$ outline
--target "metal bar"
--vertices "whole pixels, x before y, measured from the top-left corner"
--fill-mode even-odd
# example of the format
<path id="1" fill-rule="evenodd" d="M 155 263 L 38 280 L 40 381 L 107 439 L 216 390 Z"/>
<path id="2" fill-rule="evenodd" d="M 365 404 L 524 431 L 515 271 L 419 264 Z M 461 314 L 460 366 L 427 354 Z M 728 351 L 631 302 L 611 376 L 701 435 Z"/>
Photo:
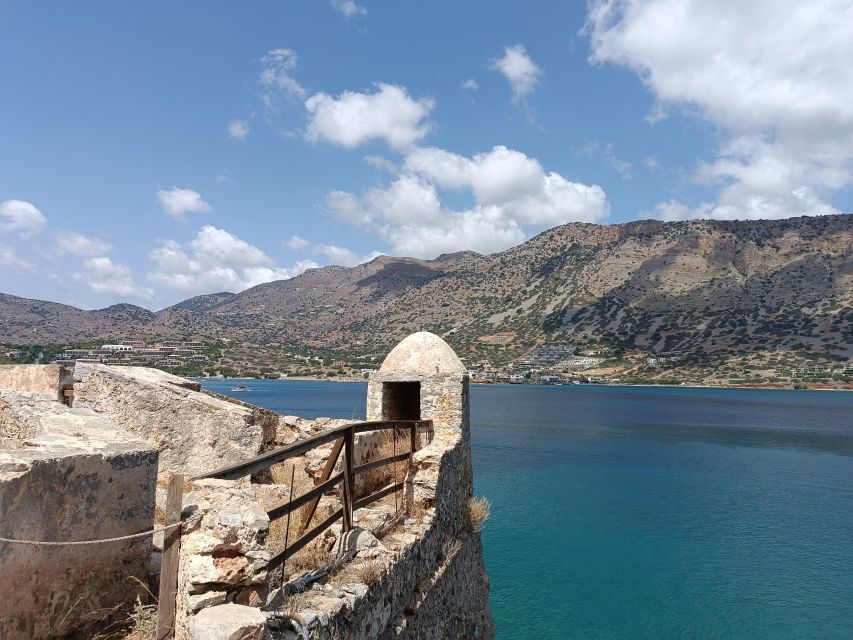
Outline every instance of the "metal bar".
<path id="1" fill-rule="evenodd" d="M 181 539 L 181 527 L 177 526 L 165 531 L 164 536 L 164 545 L 161 566 L 158 615 L 156 633 L 156 640 L 170 640 L 174 635 L 180 545 Z M 180 522 L 182 506 L 184 479 L 183 474 L 173 474 L 170 479 L 167 496 L 165 520 L 166 526 Z"/>
<path id="2" fill-rule="evenodd" d="M 404 482 L 389 485 L 382 489 L 368 496 L 360 498 L 354 502 L 354 509 L 358 509 L 368 505 L 384 497 L 393 492 L 395 492 L 403 488 Z"/>
<path id="3" fill-rule="evenodd" d="M 285 550 L 270 559 L 266 566 L 268 571 L 283 563 L 304 547 L 321 533 L 335 522 L 342 517 L 344 510 L 339 509 L 323 521 L 295 541 Z"/>
<path id="4" fill-rule="evenodd" d="M 349 431 L 355 433 L 360 433 L 377 430 L 384 430 L 408 426 L 423 421 L 399 420 L 397 421 L 385 421 L 363 422 L 335 428 L 302 441 L 268 452 L 239 464 L 227 466 L 193 478 L 194 479 L 214 478 L 219 479 L 235 479 L 262 471 L 277 463 L 303 454 L 312 449 L 332 441 Z"/>
<path id="5" fill-rule="evenodd" d="M 285 539 L 283 553 L 287 556 L 288 545 L 289 541 L 289 529 L 291 521 L 291 513 L 292 509 L 288 508 Z M 295 465 L 291 464 L 291 468 L 290 497 L 292 503 L 292 498 L 294 483 Z M 284 585 L 284 566 L 282 566 L 281 584 Z"/>
<path id="6" fill-rule="evenodd" d="M 339 427 L 304 441 L 297 442 L 282 448 L 271 451 L 241 463 L 222 468 L 198 477 L 201 478 L 236 479 L 262 471 L 277 463 L 281 462 L 290 458 L 300 456 L 312 449 L 332 441 L 338 437 L 345 431 L 347 427 Z"/>
<path id="7" fill-rule="evenodd" d="M 319 486 L 329 480 L 339 457 L 344 444 L 344 437 L 342 436 L 336 440 L 329 457 L 327 458 L 323 472 L 316 483 Z M 310 503 L 306 510 L 303 519 L 302 530 L 303 534 L 308 527 L 316 511 L 320 498 L 322 494 L 318 494 Z"/>
<path id="8" fill-rule="evenodd" d="M 362 433 L 372 431 L 376 431 L 403 428 L 407 427 L 409 424 L 418 421 L 404 420 L 395 420 L 391 421 L 384 421 L 368 422 L 353 424 L 352 426 L 355 433 Z"/>
<path id="9" fill-rule="evenodd" d="M 343 480 L 343 473 L 339 473 L 318 485 L 304 494 L 294 499 L 283 503 L 271 509 L 267 512 L 271 521 L 290 513 L 294 511 L 313 500 L 318 500 L 325 493 Z M 303 527 L 303 530 L 308 527 Z"/>
<path id="10" fill-rule="evenodd" d="M 385 465 L 406 459 L 409 457 L 411 452 L 407 451 L 406 452 L 360 465 L 354 467 L 352 471 L 354 475 L 357 475 Z"/>
<path id="11" fill-rule="evenodd" d="M 344 512 L 344 531 L 348 531 L 352 529 L 353 498 L 354 488 L 353 460 L 354 450 L 354 430 L 350 429 L 345 434 L 344 484 L 343 504 Z"/>
<path id="12" fill-rule="evenodd" d="M 396 429 L 393 433 L 392 446 L 392 455 L 396 456 L 396 448 L 397 432 Z M 397 466 L 396 461 L 393 464 L 393 480 L 396 485 L 397 482 Z M 398 511 L 398 497 L 396 492 L 394 493 L 395 503 L 395 515 Z"/>

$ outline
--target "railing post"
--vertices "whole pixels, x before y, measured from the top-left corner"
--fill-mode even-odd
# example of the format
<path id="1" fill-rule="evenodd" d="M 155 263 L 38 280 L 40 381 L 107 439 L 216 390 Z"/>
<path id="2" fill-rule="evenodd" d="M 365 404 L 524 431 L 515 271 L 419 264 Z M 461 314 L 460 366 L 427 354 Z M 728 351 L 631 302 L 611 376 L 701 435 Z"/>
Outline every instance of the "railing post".
<path id="1" fill-rule="evenodd" d="M 174 637 L 174 630 L 180 547 L 181 537 L 181 526 L 176 526 L 164 531 L 164 544 L 161 565 L 158 612 L 156 635 L 156 640 L 169 640 Z M 165 525 L 169 526 L 180 522 L 182 506 L 184 479 L 183 474 L 173 474 L 170 479 L 166 504 Z"/>
<path id="2" fill-rule="evenodd" d="M 418 423 L 416 422 L 411 424 L 410 429 L 410 454 L 414 454 L 415 451 L 417 451 L 417 435 Z"/>
<path id="3" fill-rule="evenodd" d="M 353 467 L 354 443 L 354 428 L 350 427 L 345 433 L 344 485 L 343 516 L 343 527 L 344 531 L 352 530 L 353 524 L 354 480 Z"/>

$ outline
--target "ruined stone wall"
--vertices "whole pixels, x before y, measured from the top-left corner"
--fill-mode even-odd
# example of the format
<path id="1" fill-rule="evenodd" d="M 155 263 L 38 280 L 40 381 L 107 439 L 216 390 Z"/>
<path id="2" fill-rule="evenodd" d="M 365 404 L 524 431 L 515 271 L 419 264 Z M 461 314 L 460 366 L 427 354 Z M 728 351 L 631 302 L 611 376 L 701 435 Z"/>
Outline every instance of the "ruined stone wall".
<path id="1" fill-rule="evenodd" d="M 66 541 L 118 537 L 152 528 L 158 453 L 111 421 L 84 409 L 70 409 L 49 396 L 0 391 L 0 429 L 16 423 L 27 424 L 19 433 L 27 432 L 17 446 L 0 450 L 0 537 L 43 541 Z M 90 626 L 107 617 L 111 608 L 132 602 L 136 593 L 146 578 L 151 550 L 151 538 L 78 546 L 34 546 L 0 542 L 0 639 L 9 640 L 62 637 L 72 632 L 82 636 Z"/>
<path id="2" fill-rule="evenodd" d="M 48 365 L 0 365 L 0 389 L 28 393 L 32 393 L 49 396 L 56 399 L 60 399 L 61 387 L 69 376 L 69 370 L 56 364 Z"/>
<path id="3" fill-rule="evenodd" d="M 202 475 L 226 465 L 246 460 L 264 451 L 273 443 L 278 416 L 272 412 L 238 402 L 234 402 L 200 391 L 197 383 L 154 369 L 142 367 L 112 367 L 98 364 L 78 363 L 74 373 L 74 406 L 89 408 L 114 420 L 123 428 L 149 443 L 160 452 L 160 471 L 181 472 L 191 476 Z"/>

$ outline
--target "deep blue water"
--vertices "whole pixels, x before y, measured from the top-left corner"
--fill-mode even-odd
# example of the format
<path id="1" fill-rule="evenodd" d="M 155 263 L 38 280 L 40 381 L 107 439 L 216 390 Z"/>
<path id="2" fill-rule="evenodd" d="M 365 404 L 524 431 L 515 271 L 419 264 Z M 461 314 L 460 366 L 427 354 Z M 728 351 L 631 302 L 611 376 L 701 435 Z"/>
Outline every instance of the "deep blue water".
<path id="1" fill-rule="evenodd" d="M 853 393 L 836 392 L 577 386 L 473 386 L 471 415 L 476 492 L 492 499 L 492 517 L 482 531 L 486 562 L 491 582 L 491 602 L 499 639 L 712 639 L 853 638 Z M 240 398 L 292 415 L 364 418 L 365 384 L 285 381 L 251 382 Z M 232 383 L 207 381 L 204 386 L 228 393 Z"/>

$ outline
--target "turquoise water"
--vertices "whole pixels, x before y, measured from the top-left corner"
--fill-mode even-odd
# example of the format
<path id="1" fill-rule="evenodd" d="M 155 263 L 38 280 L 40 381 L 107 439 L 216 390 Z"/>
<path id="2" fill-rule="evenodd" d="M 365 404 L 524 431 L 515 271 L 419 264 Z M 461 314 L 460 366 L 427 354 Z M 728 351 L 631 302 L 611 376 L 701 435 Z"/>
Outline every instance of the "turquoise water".
<path id="1" fill-rule="evenodd" d="M 472 430 L 476 492 L 492 499 L 492 516 L 482 534 L 491 584 L 492 611 L 500 639 L 523 639 L 853 638 L 853 394 L 833 392 L 643 388 L 592 386 L 473 386 L 472 391 Z M 251 390 L 239 397 L 285 413 L 363 418 L 365 384 L 250 381 Z M 229 383 L 205 382 L 212 389 L 228 392 Z"/>

